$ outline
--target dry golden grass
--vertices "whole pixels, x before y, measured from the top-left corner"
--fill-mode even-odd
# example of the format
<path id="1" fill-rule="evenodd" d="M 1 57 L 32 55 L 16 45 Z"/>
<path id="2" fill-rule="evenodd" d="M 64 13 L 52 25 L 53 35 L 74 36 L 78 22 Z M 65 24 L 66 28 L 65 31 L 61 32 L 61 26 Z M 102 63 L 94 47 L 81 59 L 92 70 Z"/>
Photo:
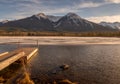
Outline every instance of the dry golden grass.
<path id="1" fill-rule="evenodd" d="M 24 73 L 21 77 L 17 79 L 16 83 L 19 84 L 34 84 L 34 83 L 30 78 L 29 73 L 25 72 Z"/>
<path id="2" fill-rule="evenodd" d="M 5 80 L 3 77 L 0 77 L 0 83 L 3 83 Z"/>
<path id="3" fill-rule="evenodd" d="M 78 83 L 74 83 L 68 80 L 69 79 L 65 79 L 61 81 L 57 84 L 76 84 Z"/>
<path id="4" fill-rule="evenodd" d="M 16 75 L 18 70 L 20 69 L 21 65 L 15 62 L 15 63 L 12 64 L 8 67 L 1 71 L 0 72 L 0 83 L 4 83 L 3 82 L 5 83 L 11 78 L 15 75 Z"/>

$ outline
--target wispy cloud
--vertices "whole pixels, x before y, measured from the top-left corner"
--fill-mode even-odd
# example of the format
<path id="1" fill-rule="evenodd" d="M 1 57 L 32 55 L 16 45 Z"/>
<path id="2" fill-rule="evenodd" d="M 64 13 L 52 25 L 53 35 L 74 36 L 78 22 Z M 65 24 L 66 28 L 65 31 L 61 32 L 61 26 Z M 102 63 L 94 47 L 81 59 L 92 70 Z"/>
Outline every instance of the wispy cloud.
<path id="1" fill-rule="evenodd" d="M 97 3 L 90 1 L 86 1 L 88 2 L 84 2 L 76 3 L 74 6 L 74 8 L 78 8 L 79 9 L 84 8 L 97 7 L 98 7 L 104 4 L 105 3 Z"/>
<path id="2" fill-rule="evenodd" d="M 106 15 L 110 16 L 111 13 L 111 15 L 120 13 L 120 11 L 116 9 L 120 9 L 119 8 L 118 6 L 120 2 L 120 0 L 0 0 L 0 11 L 3 11 L 0 14 L 1 17 L 0 18 L 3 19 L 18 19 L 30 16 L 34 14 L 36 14 L 40 12 L 44 12 L 43 13 L 51 15 L 51 14 L 56 15 L 64 15 L 69 12 L 74 12 L 78 14 L 83 17 L 83 16 L 88 17 L 97 16 L 101 16 L 101 17 Z M 107 10 L 109 9 L 114 9 L 112 10 Z M 115 9 L 118 11 L 113 10 Z M 95 19 L 93 18 L 92 18 L 90 19 Z M 110 4 L 115 4 L 113 5 Z M 112 5 L 110 6 L 107 5 Z M 97 20 L 97 17 L 96 18 Z"/>
<path id="3" fill-rule="evenodd" d="M 111 16 L 107 16 L 95 17 L 86 18 L 87 20 L 92 21 L 98 23 L 103 22 L 101 21 L 110 22 L 120 22 L 120 15 L 115 15 Z"/>
<path id="4" fill-rule="evenodd" d="M 107 2 L 112 3 L 116 3 L 116 4 L 120 3 L 120 0 L 104 0 Z"/>
<path id="5" fill-rule="evenodd" d="M 80 3 L 78 7 L 81 8 L 93 7 L 97 7 L 103 4 L 99 3 L 95 3 L 91 2 L 87 2 L 85 3 Z"/>
<path id="6" fill-rule="evenodd" d="M 93 0 L 94 1 L 90 0 L 92 1 L 88 0 L 84 1 L 84 0 L 81 2 L 79 2 L 75 4 L 75 7 L 80 9 L 81 8 L 88 8 L 97 7 L 110 4 L 114 3 L 115 4 L 119 4 L 120 2 L 120 0 L 101 0 L 101 2 L 96 2 Z M 97 1 L 98 0 L 96 0 L 96 1 Z"/>

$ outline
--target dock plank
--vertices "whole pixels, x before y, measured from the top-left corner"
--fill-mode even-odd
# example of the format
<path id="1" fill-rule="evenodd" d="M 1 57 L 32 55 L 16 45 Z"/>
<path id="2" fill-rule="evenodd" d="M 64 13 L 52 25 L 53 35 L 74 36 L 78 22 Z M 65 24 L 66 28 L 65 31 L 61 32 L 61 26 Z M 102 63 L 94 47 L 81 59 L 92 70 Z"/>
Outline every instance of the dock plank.
<path id="1" fill-rule="evenodd" d="M 29 47 L 25 47 L 27 48 L 20 48 L 10 52 L 9 53 L 2 56 L 0 56 L 0 70 L 1 70 L 8 66 L 19 59 L 23 57 L 26 57 L 23 59 L 29 60 L 38 50 L 38 48 L 31 47 L 33 48 Z"/>

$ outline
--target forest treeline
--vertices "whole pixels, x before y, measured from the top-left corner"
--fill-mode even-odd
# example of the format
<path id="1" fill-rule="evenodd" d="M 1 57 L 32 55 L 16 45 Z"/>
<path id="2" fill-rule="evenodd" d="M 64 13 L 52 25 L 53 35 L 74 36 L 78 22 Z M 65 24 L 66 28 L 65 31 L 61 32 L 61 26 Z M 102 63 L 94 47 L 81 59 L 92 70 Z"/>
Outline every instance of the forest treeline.
<path id="1" fill-rule="evenodd" d="M 6 32 L 8 31 L 0 31 L 0 36 L 70 36 L 85 37 L 119 37 L 120 35 L 120 31 L 106 32 L 82 32 L 78 33 L 74 32 L 44 32 L 46 31 L 38 32 L 30 32 L 16 31 Z"/>

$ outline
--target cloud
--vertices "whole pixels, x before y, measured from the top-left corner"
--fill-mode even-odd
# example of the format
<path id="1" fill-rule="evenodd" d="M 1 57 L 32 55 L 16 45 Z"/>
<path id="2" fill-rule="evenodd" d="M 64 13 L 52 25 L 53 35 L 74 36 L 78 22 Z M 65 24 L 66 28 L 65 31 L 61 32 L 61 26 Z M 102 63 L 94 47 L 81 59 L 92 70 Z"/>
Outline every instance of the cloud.
<path id="1" fill-rule="evenodd" d="M 59 15 L 68 13 L 69 12 L 77 12 L 78 11 L 74 6 L 66 5 L 61 6 L 58 2 L 49 1 L 45 0 L 47 1 L 42 0 L 44 1 L 40 0 L 34 0 L 36 1 L 32 0 L 34 1 L 30 0 L 31 1 L 35 4 L 31 4 L 30 2 L 28 3 L 21 3 L 17 4 L 16 8 L 17 10 L 15 13 L 19 14 L 20 16 L 21 12 L 23 13 L 22 16 L 35 14 L 41 12 L 45 13 L 46 14 L 57 14 L 55 15 L 59 14 Z M 61 3 L 62 5 L 62 2 Z"/>
<path id="2" fill-rule="evenodd" d="M 120 22 L 120 15 L 114 15 L 112 16 L 107 16 L 95 17 L 86 18 L 87 20 L 98 23 L 103 22 L 101 21 L 108 22 Z"/>
<path id="3" fill-rule="evenodd" d="M 94 7 L 98 7 L 104 4 L 102 3 L 97 3 L 90 1 L 88 2 L 83 2 L 79 4 L 75 4 L 77 5 L 74 7 L 79 8 L 85 8 Z"/>
<path id="4" fill-rule="evenodd" d="M 79 8 L 86 8 L 99 7 L 103 5 L 104 5 L 113 4 L 111 3 L 119 4 L 120 2 L 120 0 L 101 0 L 101 2 L 96 2 L 93 0 L 94 1 L 90 0 L 92 1 L 85 0 L 87 1 L 78 2 L 74 5 L 77 5 L 74 7 Z M 97 1 L 98 0 L 96 0 L 96 1 Z"/>
<path id="5" fill-rule="evenodd" d="M 30 16 L 34 14 L 36 14 L 42 12 L 46 14 L 53 15 L 51 14 L 56 15 L 63 15 L 69 12 L 74 12 L 78 14 L 83 17 L 83 16 L 86 17 L 96 16 L 111 15 L 120 13 L 119 10 L 115 10 L 115 9 L 119 9 L 119 7 L 115 5 L 119 5 L 118 3 L 120 3 L 120 0 L 0 0 L 0 11 L 2 11 L 0 15 L 1 16 L 0 18 L 4 18 L 2 19 L 6 18 L 4 17 L 14 19 L 18 19 Z M 117 3 L 117 4 L 112 5 L 112 3 Z M 111 6 L 112 7 L 113 10 L 111 10 Z M 110 6 L 108 6 L 109 4 Z"/>
<path id="6" fill-rule="evenodd" d="M 104 0 L 107 2 L 112 3 L 116 3 L 116 4 L 120 3 L 120 0 Z"/>

